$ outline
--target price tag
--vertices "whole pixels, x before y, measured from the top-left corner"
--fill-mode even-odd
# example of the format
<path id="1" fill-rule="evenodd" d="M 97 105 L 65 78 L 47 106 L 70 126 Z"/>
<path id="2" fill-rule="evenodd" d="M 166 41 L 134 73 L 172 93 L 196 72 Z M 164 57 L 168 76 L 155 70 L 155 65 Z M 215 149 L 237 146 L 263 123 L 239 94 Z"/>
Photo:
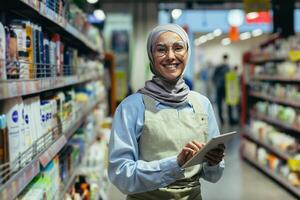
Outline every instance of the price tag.
<path id="1" fill-rule="evenodd" d="M 289 59 L 292 61 L 300 61 L 300 51 L 290 51 L 289 54 Z"/>

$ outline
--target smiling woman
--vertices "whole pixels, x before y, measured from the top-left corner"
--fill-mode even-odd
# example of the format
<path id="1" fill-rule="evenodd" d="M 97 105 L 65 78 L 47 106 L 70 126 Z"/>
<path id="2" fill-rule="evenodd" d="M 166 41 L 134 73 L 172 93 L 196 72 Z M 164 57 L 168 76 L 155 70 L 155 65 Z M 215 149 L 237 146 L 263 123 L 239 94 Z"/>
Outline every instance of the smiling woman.
<path id="1" fill-rule="evenodd" d="M 201 200 L 201 190 L 199 178 L 212 182 L 218 181 L 222 175 L 224 167 L 224 145 L 208 152 L 205 157 L 205 161 L 202 165 L 198 165 L 185 169 L 181 167 L 186 162 L 202 148 L 208 140 L 219 134 L 219 131 L 211 104 L 207 98 L 200 94 L 189 90 L 183 78 L 184 73 L 190 53 L 190 47 L 188 37 L 184 30 L 174 23 L 155 27 L 149 35 L 147 45 L 147 49 L 151 70 L 154 74 L 153 78 L 145 83 L 145 87 L 122 101 L 115 113 L 109 145 L 109 167 L 108 172 L 110 180 L 119 190 L 128 195 L 127 200 L 139 199 L 144 200 L 176 199 L 181 200 L 186 199 Z"/>

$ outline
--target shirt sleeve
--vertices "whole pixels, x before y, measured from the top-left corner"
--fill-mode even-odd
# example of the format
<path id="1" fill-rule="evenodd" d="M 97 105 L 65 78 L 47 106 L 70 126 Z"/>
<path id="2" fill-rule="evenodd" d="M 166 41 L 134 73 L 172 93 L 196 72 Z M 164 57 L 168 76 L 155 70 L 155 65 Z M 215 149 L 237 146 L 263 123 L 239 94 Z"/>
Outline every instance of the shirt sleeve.
<path id="1" fill-rule="evenodd" d="M 179 167 L 177 163 L 177 157 L 175 156 L 149 162 L 144 161 L 139 159 L 138 140 L 142 130 L 144 122 L 144 106 L 141 95 L 137 94 L 130 96 L 121 103 L 116 110 L 113 122 L 109 145 L 109 162 L 108 173 L 110 181 L 121 191 L 125 194 L 130 194 L 143 192 L 157 189 L 161 187 L 164 187 L 176 181 L 176 180 L 184 177 L 184 170 Z"/>
<path id="2" fill-rule="evenodd" d="M 218 165 L 212 166 L 208 165 L 208 163 L 204 163 L 203 166 L 201 173 L 201 176 L 204 180 L 215 183 L 216 182 L 222 177 L 223 171 L 225 167 L 225 163 L 223 159 Z M 208 117 L 208 140 L 209 140 L 215 136 L 221 135 L 220 134 L 217 122 L 214 113 L 214 111 L 211 104 L 208 99 L 208 111 L 207 109 Z"/>

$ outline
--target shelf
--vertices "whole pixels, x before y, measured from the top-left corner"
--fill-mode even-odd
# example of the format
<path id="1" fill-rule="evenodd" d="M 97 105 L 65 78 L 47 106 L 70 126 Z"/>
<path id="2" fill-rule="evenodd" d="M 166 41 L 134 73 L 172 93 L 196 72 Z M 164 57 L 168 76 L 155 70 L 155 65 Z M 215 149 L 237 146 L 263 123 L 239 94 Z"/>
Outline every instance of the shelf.
<path id="1" fill-rule="evenodd" d="M 299 74 L 298 76 L 293 76 L 289 77 L 277 75 L 260 75 L 252 77 L 252 80 L 268 81 L 272 81 L 287 82 L 300 82 L 300 78 Z"/>
<path id="2" fill-rule="evenodd" d="M 70 188 L 74 183 L 75 182 L 75 178 L 79 175 L 80 171 L 80 166 L 81 168 L 80 164 L 78 165 L 77 165 L 73 171 L 72 175 L 71 176 L 65 185 L 62 189 L 60 193 L 60 198 L 58 199 L 64 199 L 64 196 Z M 83 155 L 85 155 L 88 150 L 92 144 L 96 139 L 96 133 L 89 142 L 88 140 L 86 145 L 85 143 L 85 146 Z"/>
<path id="3" fill-rule="evenodd" d="M 254 55 L 255 59 L 251 59 L 249 62 L 252 64 L 256 64 L 259 65 L 269 62 L 279 63 L 282 62 L 289 60 L 289 58 L 287 57 L 272 57 L 272 56 L 268 54 L 264 55 L 265 54 L 260 54 L 259 56 L 255 56 Z"/>
<path id="4" fill-rule="evenodd" d="M 22 169 L 12 176 L 9 181 L 4 184 L 0 186 L 0 197 L 7 197 L 3 199 L 12 200 L 16 198 L 28 184 L 40 171 L 40 164 L 45 167 L 53 158 L 63 147 L 66 143 L 68 138 L 71 137 L 84 121 L 86 117 L 93 109 L 96 106 L 104 100 L 99 100 L 91 106 L 90 105 L 83 114 L 79 117 L 75 123 L 56 140 L 44 151 L 39 154 L 28 164 Z"/>
<path id="5" fill-rule="evenodd" d="M 42 79 L 28 80 L 15 80 L 13 81 L 11 80 L 0 82 L 0 100 L 11 98 L 19 96 L 23 96 L 42 92 L 55 89 L 62 88 L 67 86 L 79 84 L 93 80 L 96 80 L 100 78 L 99 76 L 94 74 L 90 74 L 90 75 L 61 77 L 46 78 Z"/>
<path id="6" fill-rule="evenodd" d="M 278 127 L 282 128 L 286 130 L 293 131 L 299 133 L 300 133 L 300 129 L 290 124 L 284 123 L 276 119 L 266 116 L 258 114 L 252 113 L 251 112 L 252 117 L 253 117 L 260 120 L 264 121 L 277 126 Z"/>
<path id="7" fill-rule="evenodd" d="M 286 180 L 282 177 L 278 175 L 274 174 L 276 173 L 267 168 L 261 165 L 256 161 L 252 159 L 247 157 L 246 155 L 242 155 L 242 157 L 252 165 L 254 166 L 268 176 L 274 180 L 285 188 L 299 198 L 300 198 L 300 189 L 292 185 Z"/>
<path id="8" fill-rule="evenodd" d="M 248 139 L 263 147 L 274 154 L 282 159 L 286 160 L 287 161 L 290 157 L 289 155 L 283 152 L 282 152 L 274 147 L 262 141 L 261 141 L 254 136 L 249 129 L 244 129 L 244 131 L 242 132 L 244 132 L 243 136 Z"/>
<path id="9" fill-rule="evenodd" d="M 289 106 L 296 107 L 300 108 L 300 103 L 298 102 L 285 99 L 282 98 L 269 96 L 259 92 L 250 92 L 249 95 L 255 97 L 263 99 L 269 101 L 277 103 L 282 104 Z"/>
<path id="10" fill-rule="evenodd" d="M 0 10 L 7 12 L 7 11 L 11 12 L 11 18 L 15 18 L 18 16 L 27 19 L 31 20 L 39 25 L 41 25 L 43 30 L 52 33 L 58 33 L 64 40 L 68 41 L 71 46 L 74 46 L 79 49 L 86 53 L 86 52 L 99 54 L 100 53 L 97 48 L 91 40 L 90 42 L 86 36 L 70 24 L 63 18 L 40 2 L 40 7 L 36 6 L 30 4 L 28 0 L 11 0 L 6 2 Z"/>

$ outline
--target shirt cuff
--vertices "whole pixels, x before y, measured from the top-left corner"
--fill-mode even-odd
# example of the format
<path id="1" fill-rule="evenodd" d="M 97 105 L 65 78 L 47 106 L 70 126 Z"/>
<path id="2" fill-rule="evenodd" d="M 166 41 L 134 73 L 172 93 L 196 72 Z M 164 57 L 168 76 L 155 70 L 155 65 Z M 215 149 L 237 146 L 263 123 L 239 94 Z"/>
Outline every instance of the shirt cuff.
<path id="1" fill-rule="evenodd" d="M 219 164 L 211 166 L 212 165 L 210 165 L 206 162 L 203 163 L 203 170 L 206 172 L 212 172 L 217 171 L 220 167 L 221 162 L 222 164 L 222 160 Z"/>
<path id="2" fill-rule="evenodd" d="M 184 172 L 185 170 L 178 165 L 177 160 L 177 156 L 174 156 L 166 158 L 160 160 L 159 162 L 160 168 L 162 171 L 163 176 L 162 179 L 164 180 L 164 184 L 162 185 L 166 186 L 175 181 L 178 179 L 184 178 Z"/>

